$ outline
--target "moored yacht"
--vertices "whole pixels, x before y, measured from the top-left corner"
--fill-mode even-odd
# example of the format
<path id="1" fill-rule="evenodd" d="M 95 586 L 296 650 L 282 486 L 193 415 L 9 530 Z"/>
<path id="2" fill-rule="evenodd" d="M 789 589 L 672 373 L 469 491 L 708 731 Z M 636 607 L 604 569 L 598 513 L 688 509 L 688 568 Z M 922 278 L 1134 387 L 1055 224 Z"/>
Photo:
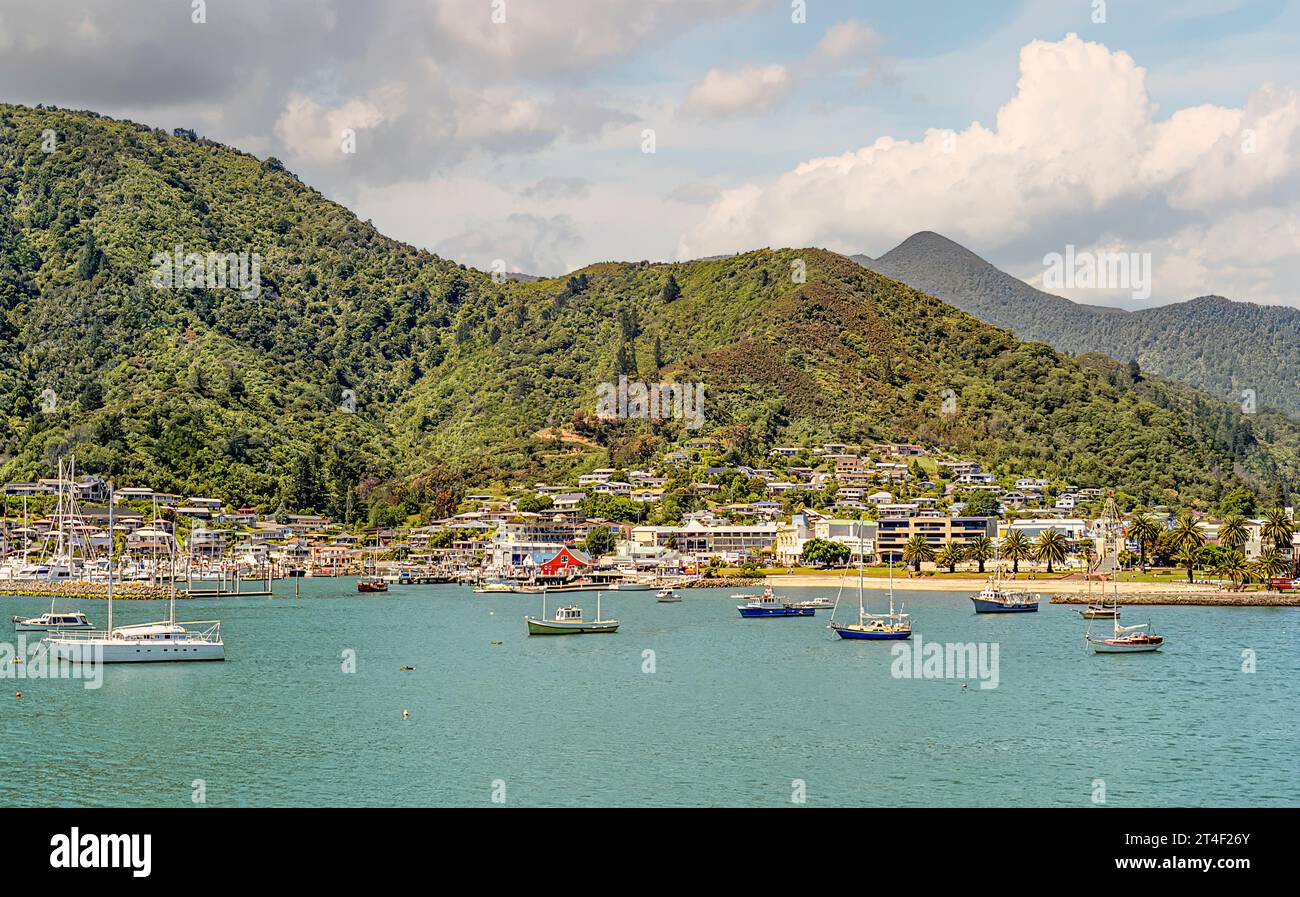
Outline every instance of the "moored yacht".
<path id="1" fill-rule="evenodd" d="M 1106 638 L 1096 638 L 1088 634 L 1086 639 L 1096 653 L 1146 653 L 1158 651 L 1164 645 L 1164 638 L 1150 630 L 1150 624 L 1146 623 L 1125 627 L 1116 620 L 1112 637 Z"/>
<path id="2" fill-rule="evenodd" d="M 220 621 L 198 621 L 181 623 L 176 620 L 175 605 L 176 595 L 174 574 L 169 577 L 171 584 L 168 619 L 160 622 L 113 627 L 113 579 L 110 568 L 107 591 L 108 607 L 108 623 L 105 631 L 62 633 L 42 640 L 53 655 L 67 662 L 78 663 L 174 662 L 179 661 L 223 661 L 225 657 Z M 109 532 L 113 522 L 113 491 L 109 491 Z"/>
<path id="3" fill-rule="evenodd" d="M 873 614 L 866 612 L 863 585 L 863 555 L 860 538 L 859 559 L 859 610 L 857 623 L 837 624 L 834 619 L 839 601 L 838 593 L 828 626 L 839 638 L 850 640 L 910 640 L 912 633 L 912 622 L 909 614 L 895 611 L 892 573 L 894 564 L 890 561 L 889 610 L 887 614 Z"/>
<path id="4" fill-rule="evenodd" d="M 601 619 L 601 611 L 600 594 L 597 595 L 597 605 L 596 618 L 592 620 L 584 620 L 582 608 L 573 604 L 556 609 L 554 618 L 547 618 L 545 592 L 543 592 L 542 611 L 540 618 L 525 617 L 529 635 L 551 635 L 605 633 L 614 633 L 618 629 L 619 621 Z"/>
<path id="5" fill-rule="evenodd" d="M 89 620 L 86 614 L 82 612 L 56 612 L 51 605 L 51 610 L 33 618 L 23 619 L 17 616 L 13 617 L 14 629 L 19 632 L 30 631 L 43 631 L 52 632 L 93 630 L 93 625 Z"/>

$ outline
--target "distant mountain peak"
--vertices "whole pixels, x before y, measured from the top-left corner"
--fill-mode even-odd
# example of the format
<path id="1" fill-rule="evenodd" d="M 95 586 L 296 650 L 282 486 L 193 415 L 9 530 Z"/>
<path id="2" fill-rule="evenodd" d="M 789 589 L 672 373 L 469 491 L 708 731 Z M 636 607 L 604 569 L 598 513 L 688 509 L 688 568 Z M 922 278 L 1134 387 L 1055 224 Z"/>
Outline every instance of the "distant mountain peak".
<path id="1" fill-rule="evenodd" d="M 913 234 L 878 259 L 859 262 L 878 273 L 936 297 L 987 322 L 1011 330 L 1018 338 L 1042 341 L 1073 354 L 1100 352 L 1119 359 L 1137 359 L 1144 369 L 1192 384 L 1225 398 L 1238 399 L 1243 389 L 1254 389 L 1260 404 L 1300 416 L 1300 308 L 1259 305 L 1210 294 L 1181 302 L 1134 311 L 1079 303 L 1038 289 L 1005 272 L 954 241 L 930 230 Z"/>

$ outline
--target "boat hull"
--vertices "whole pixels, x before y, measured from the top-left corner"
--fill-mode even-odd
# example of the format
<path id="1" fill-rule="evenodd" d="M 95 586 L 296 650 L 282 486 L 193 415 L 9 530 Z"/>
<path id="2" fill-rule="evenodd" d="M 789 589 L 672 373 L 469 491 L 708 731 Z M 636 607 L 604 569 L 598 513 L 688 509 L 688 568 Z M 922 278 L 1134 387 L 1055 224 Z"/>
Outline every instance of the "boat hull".
<path id="1" fill-rule="evenodd" d="M 1133 643 L 1123 643 L 1116 640 L 1102 640 L 1089 638 L 1088 640 L 1097 654 L 1117 654 L 1150 653 L 1159 651 L 1163 645 L 1163 639 L 1158 640 Z"/>
<path id="2" fill-rule="evenodd" d="M 1037 602 L 1008 604 L 982 599 L 976 596 L 971 596 L 976 613 L 1030 613 L 1039 611 L 1039 606 Z"/>
<path id="3" fill-rule="evenodd" d="M 613 633 L 617 631 L 619 625 L 618 621 L 546 621 L 533 618 L 526 618 L 529 635 L 559 635 L 582 634 Z"/>
<path id="4" fill-rule="evenodd" d="M 210 661 L 225 661 L 224 644 L 219 642 L 191 641 L 167 644 L 150 644 L 138 642 L 119 642 L 69 641 L 49 640 L 50 649 L 55 656 L 68 663 L 148 663 Z"/>
<path id="5" fill-rule="evenodd" d="M 767 608 L 738 606 L 739 615 L 744 618 L 795 617 L 807 617 L 814 616 L 814 608 L 789 607 Z"/>
<path id="6" fill-rule="evenodd" d="M 887 632 L 857 629 L 832 623 L 831 627 L 841 639 L 858 640 L 909 640 L 912 634 L 911 630 L 895 632 Z"/>
<path id="7" fill-rule="evenodd" d="M 59 625 L 34 624 L 15 620 L 14 627 L 15 632 L 62 632 L 85 631 L 92 631 L 96 628 L 91 624 Z"/>

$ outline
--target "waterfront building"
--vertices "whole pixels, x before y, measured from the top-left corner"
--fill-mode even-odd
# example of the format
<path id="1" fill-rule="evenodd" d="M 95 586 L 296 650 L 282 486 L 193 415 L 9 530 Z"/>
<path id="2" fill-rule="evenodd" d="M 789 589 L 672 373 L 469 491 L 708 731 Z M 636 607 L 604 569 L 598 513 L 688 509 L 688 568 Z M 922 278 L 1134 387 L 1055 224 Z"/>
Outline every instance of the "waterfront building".
<path id="1" fill-rule="evenodd" d="M 976 536 L 995 537 L 997 530 L 997 519 L 990 517 L 931 517 L 887 518 L 883 517 L 876 522 L 875 553 L 884 561 L 898 562 L 902 560 L 904 546 L 915 535 L 922 535 L 929 546 L 937 552 L 945 543 L 952 542 L 960 546 L 968 545 Z"/>

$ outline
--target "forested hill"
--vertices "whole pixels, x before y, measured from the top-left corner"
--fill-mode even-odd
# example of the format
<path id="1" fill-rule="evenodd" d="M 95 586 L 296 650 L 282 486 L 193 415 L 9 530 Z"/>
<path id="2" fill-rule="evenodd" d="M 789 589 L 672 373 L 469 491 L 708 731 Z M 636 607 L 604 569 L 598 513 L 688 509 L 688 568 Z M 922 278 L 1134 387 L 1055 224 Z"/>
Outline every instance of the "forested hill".
<path id="1" fill-rule="evenodd" d="M 1081 304 L 1038 290 L 1004 272 L 961 245 L 931 231 L 914 234 L 878 259 L 854 256 L 864 266 L 944 300 L 988 322 L 1011 330 L 1022 339 L 1042 340 L 1070 353 L 1101 352 L 1121 360 L 1137 360 L 1143 369 L 1194 385 L 1222 398 L 1240 402 L 1246 389 L 1257 403 L 1300 417 L 1300 309 L 1233 301 L 1214 295 L 1137 311 Z"/>
<path id="2" fill-rule="evenodd" d="M 212 493 L 234 504 L 362 517 L 376 501 L 399 504 L 412 513 L 445 511 L 465 487 L 560 478 L 578 468 L 649 464 L 683 438 L 713 434 L 735 460 L 758 460 L 775 444 L 812 441 L 923 440 L 980 458 L 990 470 L 1056 477 L 1081 485 L 1113 485 L 1153 501 L 1211 500 L 1243 482 L 1270 498 L 1295 485 L 1297 427 L 1276 415 L 1243 416 L 1235 406 L 1145 377 L 1103 358 L 1071 359 L 1040 343 L 1028 343 L 837 255 L 819 250 L 762 250 L 730 258 L 677 264 L 607 263 L 559 279 L 497 283 L 484 274 L 390 239 L 296 179 L 272 158 L 264 161 L 180 131 L 173 135 L 84 113 L 0 105 L 0 477 L 10 480 L 47 475 L 54 458 L 75 451 L 80 469 L 187 494 Z M 644 380 L 675 379 L 705 384 L 705 426 L 690 432 L 677 422 L 595 420 L 597 387 L 621 373 Z M 258 254 L 258 289 L 157 284 L 157 254 L 172 254 L 184 252 Z"/>

